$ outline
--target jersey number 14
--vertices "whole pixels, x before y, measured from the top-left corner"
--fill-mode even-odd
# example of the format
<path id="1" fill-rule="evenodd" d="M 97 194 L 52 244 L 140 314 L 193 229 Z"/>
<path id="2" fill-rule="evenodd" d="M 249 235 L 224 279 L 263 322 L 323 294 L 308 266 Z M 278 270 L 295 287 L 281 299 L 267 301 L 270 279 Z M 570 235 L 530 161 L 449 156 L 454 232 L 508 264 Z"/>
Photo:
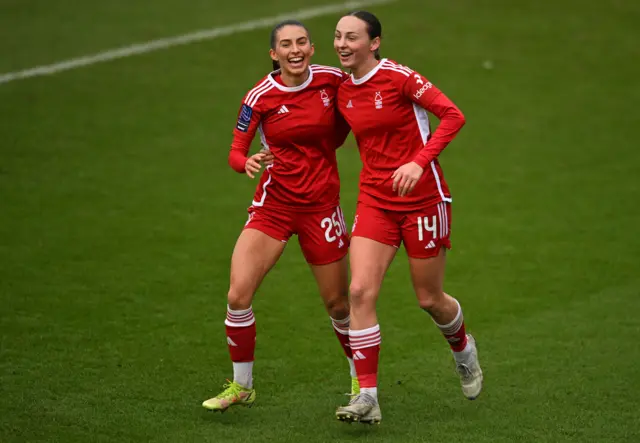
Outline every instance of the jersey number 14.
<path id="1" fill-rule="evenodd" d="M 432 222 L 433 223 L 429 224 L 429 217 L 417 217 L 418 231 L 418 240 L 423 242 L 424 236 L 425 231 L 433 233 L 431 238 L 436 239 L 436 218 L 435 214 L 432 218 Z"/>

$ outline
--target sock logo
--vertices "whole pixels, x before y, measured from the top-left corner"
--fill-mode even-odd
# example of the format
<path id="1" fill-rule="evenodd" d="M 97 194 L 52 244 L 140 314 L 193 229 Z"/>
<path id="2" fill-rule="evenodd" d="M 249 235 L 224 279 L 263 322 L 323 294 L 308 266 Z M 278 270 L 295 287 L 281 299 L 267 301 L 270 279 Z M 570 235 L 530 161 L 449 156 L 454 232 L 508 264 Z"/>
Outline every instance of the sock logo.
<path id="1" fill-rule="evenodd" d="M 229 337 L 227 337 L 227 344 L 230 346 L 237 347 L 238 345 Z"/>
<path id="2" fill-rule="evenodd" d="M 356 350 L 353 354 L 353 360 L 364 360 L 367 358 L 358 350 Z"/>

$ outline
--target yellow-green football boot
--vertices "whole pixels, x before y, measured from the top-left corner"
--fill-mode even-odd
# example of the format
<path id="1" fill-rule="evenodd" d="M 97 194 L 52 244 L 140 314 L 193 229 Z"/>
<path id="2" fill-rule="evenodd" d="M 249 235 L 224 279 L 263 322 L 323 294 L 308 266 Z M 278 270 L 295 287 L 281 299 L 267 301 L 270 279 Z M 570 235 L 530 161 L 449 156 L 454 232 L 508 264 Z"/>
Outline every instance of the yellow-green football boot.
<path id="1" fill-rule="evenodd" d="M 202 406 L 209 410 L 223 412 L 232 406 L 242 406 L 251 407 L 255 401 L 256 395 L 255 389 L 246 388 L 235 382 L 228 381 L 223 387 L 223 391 L 216 396 L 203 402 Z"/>

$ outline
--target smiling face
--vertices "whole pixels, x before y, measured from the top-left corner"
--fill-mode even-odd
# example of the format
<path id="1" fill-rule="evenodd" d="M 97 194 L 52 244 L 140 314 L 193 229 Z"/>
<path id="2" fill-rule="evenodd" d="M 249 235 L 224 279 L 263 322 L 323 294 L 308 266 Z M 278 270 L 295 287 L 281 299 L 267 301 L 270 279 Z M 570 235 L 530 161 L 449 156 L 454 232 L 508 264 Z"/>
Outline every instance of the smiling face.
<path id="1" fill-rule="evenodd" d="M 341 18 L 336 27 L 334 38 L 334 47 L 344 68 L 351 69 L 357 69 L 362 66 L 371 63 L 375 58 L 374 51 L 378 49 L 380 45 L 380 37 L 370 38 L 367 29 L 367 23 L 364 21 L 354 16 L 346 16 Z"/>
<path id="2" fill-rule="evenodd" d="M 282 73 L 292 76 L 300 76 L 307 72 L 314 49 L 313 45 L 310 41 L 308 33 L 303 27 L 295 25 L 286 25 L 277 31 L 274 48 L 270 49 L 270 55 L 273 60 L 279 62 Z"/>

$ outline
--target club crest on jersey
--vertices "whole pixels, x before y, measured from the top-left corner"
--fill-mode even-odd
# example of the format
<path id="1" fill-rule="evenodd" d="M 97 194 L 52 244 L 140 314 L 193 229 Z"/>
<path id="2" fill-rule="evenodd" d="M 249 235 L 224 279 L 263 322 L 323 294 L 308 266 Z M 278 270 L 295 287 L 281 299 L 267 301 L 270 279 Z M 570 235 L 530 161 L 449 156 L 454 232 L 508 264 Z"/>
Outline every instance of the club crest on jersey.
<path id="1" fill-rule="evenodd" d="M 241 108 L 240 115 L 239 115 L 236 127 L 239 130 L 243 132 L 247 132 L 251 121 L 252 115 L 252 108 L 245 104 L 243 104 Z"/>
<path id="2" fill-rule="evenodd" d="M 381 109 L 383 107 L 383 103 L 381 93 L 379 90 L 378 92 L 376 92 L 374 101 L 376 110 L 377 109 Z"/>
<path id="3" fill-rule="evenodd" d="M 330 98 L 329 96 L 324 89 L 320 91 L 321 100 L 322 100 L 325 107 L 328 107 L 330 104 Z"/>

